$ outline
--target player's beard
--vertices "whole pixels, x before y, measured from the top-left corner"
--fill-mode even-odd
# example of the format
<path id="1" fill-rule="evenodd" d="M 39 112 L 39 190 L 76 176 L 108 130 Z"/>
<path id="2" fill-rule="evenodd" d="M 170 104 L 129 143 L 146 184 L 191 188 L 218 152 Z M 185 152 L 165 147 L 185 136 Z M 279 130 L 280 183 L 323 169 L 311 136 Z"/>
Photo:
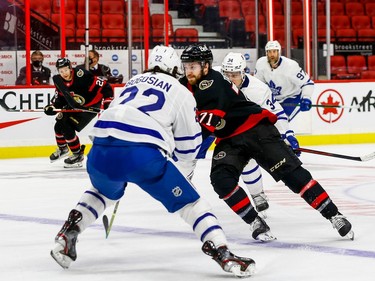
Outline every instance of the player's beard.
<path id="1" fill-rule="evenodd" d="M 202 70 L 199 75 L 190 74 L 187 76 L 185 77 L 187 78 L 190 85 L 196 85 L 200 80 L 203 75 L 203 70 Z"/>
<path id="2" fill-rule="evenodd" d="M 268 62 L 272 68 L 276 68 L 279 60 L 279 59 L 278 55 L 275 59 L 275 57 L 266 57 L 268 58 Z"/>

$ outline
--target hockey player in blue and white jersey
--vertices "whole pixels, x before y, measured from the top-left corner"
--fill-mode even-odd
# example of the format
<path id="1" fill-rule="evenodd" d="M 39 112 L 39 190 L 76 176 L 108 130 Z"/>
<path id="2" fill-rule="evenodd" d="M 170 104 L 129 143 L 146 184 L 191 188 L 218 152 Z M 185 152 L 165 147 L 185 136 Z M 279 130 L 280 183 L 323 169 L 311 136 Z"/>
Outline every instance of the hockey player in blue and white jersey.
<path id="1" fill-rule="evenodd" d="M 102 215 L 105 209 L 111 206 L 123 196 L 128 183 L 134 183 L 162 203 L 169 212 L 177 212 L 190 226 L 203 243 L 202 249 L 204 253 L 211 256 L 226 272 L 230 272 L 239 277 L 247 277 L 254 273 L 255 263 L 252 259 L 235 256 L 229 251 L 224 233 L 209 205 L 197 192 L 189 179 L 193 172 L 194 161 L 201 144 L 201 128 L 196 119 L 196 103 L 191 93 L 176 79 L 181 63 L 177 54 L 172 47 L 156 46 L 152 51 L 149 58 L 149 69 L 128 81 L 118 97 L 113 100 L 109 107 L 100 117 L 94 126 L 92 134 L 93 146 L 88 155 L 87 170 L 93 187 L 85 192 L 74 209 L 70 211 L 69 217 L 55 238 L 55 246 L 51 252 L 52 257 L 64 268 L 68 268 L 71 262 L 77 260 L 76 243 L 78 235 Z"/>
<path id="2" fill-rule="evenodd" d="M 269 41 L 265 47 L 266 55 L 258 59 L 255 67 L 254 76 L 268 85 L 271 89 L 276 100 L 283 106 L 285 113 L 289 116 L 289 120 L 291 120 L 297 115 L 299 111 L 307 111 L 311 109 L 312 104 L 311 99 L 314 89 L 314 83 L 306 72 L 301 68 L 297 62 L 293 60 L 281 55 L 281 46 L 278 41 Z"/>
<path id="3" fill-rule="evenodd" d="M 275 100 L 269 87 L 264 83 L 255 77 L 247 73 L 246 72 L 246 61 L 244 57 L 241 53 L 236 53 L 230 52 L 224 58 L 220 69 L 223 75 L 226 77 L 240 89 L 248 99 L 273 113 L 278 117 L 275 126 L 279 131 L 282 137 L 288 145 L 290 145 L 292 149 L 297 149 L 299 145 L 293 131 L 289 127 L 288 118 L 280 104 Z M 269 206 L 266 195 L 264 194 L 261 170 L 259 166 L 254 159 L 250 159 L 249 163 L 245 167 L 241 175 L 242 179 L 246 185 L 252 197 L 258 212 L 265 211 Z"/>

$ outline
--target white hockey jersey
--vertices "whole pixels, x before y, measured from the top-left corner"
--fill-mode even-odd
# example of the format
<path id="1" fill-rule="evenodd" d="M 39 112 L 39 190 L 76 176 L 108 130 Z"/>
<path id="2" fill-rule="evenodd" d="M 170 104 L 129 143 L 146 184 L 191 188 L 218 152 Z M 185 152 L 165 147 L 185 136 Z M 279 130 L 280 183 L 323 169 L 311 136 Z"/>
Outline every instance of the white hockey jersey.
<path id="1" fill-rule="evenodd" d="M 136 76 L 127 82 L 120 95 L 113 100 L 108 109 L 103 112 L 94 126 L 91 135 L 94 137 L 106 137 L 111 136 L 118 139 L 137 143 L 147 143 L 156 145 L 166 152 L 170 156 L 177 158 L 177 162 L 180 162 L 180 167 L 184 169 L 184 166 L 188 169 L 194 165 L 193 162 L 200 147 L 202 142 L 201 129 L 195 114 L 196 102 L 191 92 L 171 76 L 161 73 L 144 73 Z M 191 171 L 184 171 L 188 175 Z"/>
<path id="2" fill-rule="evenodd" d="M 275 100 L 269 87 L 264 83 L 257 78 L 252 76 L 249 74 L 245 74 L 245 78 L 240 88 L 247 98 L 253 102 L 270 111 L 276 115 L 278 119 L 275 125 L 281 134 L 285 134 L 289 129 L 288 118 L 283 109 L 281 105 Z"/>
<path id="3" fill-rule="evenodd" d="M 311 80 L 309 75 L 301 68 L 297 62 L 281 55 L 278 67 L 274 69 L 269 64 L 266 56 L 265 56 L 258 59 L 255 67 L 254 76 L 269 86 L 276 100 L 281 103 L 286 99 L 295 97 L 302 93 L 302 98 L 306 97 L 311 99 L 314 89 L 314 82 Z"/>

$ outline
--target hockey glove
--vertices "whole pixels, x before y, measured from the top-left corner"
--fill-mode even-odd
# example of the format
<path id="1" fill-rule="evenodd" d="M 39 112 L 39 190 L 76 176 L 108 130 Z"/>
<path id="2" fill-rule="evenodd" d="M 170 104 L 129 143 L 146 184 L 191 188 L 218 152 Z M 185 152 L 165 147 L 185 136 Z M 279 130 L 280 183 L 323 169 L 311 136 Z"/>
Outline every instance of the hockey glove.
<path id="1" fill-rule="evenodd" d="M 44 107 L 44 112 L 46 115 L 50 115 L 51 116 L 56 114 L 57 112 L 55 111 L 55 107 L 52 105 L 48 105 Z"/>
<path id="2" fill-rule="evenodd" d="M 302 98 L 300 102 L 300 107 L 301 111 L 309 111 L 311 109 L 312 105 L 312 103 L 310 99 L 305 97 L 306 98 Z"/>
<path id="3" fill-rule="evenodd" d="M 291 147 L 291 148 L 297 156 L 300 156 L 301 152 L 297 150 L 299 148 L 299 144 L 298 141 L 295 136 L 293 131 L 292 130 L 288 130 L 285 135 L 284 133 L 282 136 L 282 137 L 286 144 Z"/>

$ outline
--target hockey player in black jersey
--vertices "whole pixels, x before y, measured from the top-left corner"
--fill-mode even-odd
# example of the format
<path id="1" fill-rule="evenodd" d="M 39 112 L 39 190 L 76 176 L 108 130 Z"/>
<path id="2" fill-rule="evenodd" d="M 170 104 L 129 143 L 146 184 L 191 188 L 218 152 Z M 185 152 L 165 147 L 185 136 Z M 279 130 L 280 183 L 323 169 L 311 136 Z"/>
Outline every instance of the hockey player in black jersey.
<path id="1" fill-rule="evenodd" d="M 290 147 L 283 141 L 277 129 L 274 125 L 277 119 L 275 115 L 246 99 L 245 95 L 232 83 L 212 68 L 213 55 L 210 49 L 205 45 L 194 44 L 186 48 L 181 55 L 185 76 L 179 81 L 193 93 L 197 103 L 197 117 L 201 125 L 203 137 L 214 134 L 217 139 L 212 161 L 210 177 L 214 190 L 227 205 L 249 225 L 254 239 L 264 241 L 269 241 L 275 239 L 265 221 L 259 217 L 244 189 L 238 185 L 239 178 L 245 165 L 252 158 L 277 181 L 283 181 L 293 192 L 298 194 L 312 207 L 321 213 L 341 235 L 354 239 L 351 223 L 342 215 L 325 190 L 317 181 L 313 179 L 309 171 L 303 168 L 301 162 Z"/>
<path id="2" fill-rule="evenodd" d="M 56 121 L 54 128 L 56 142 L 58 147 L 56 151 L 50 155 L 51 163 L 68 155 L 70 150 L 73 154 L 64 161 L 64 167 L 69 168 L 82 167 L 84 158 L 84 145 L 81 146 L 79 138 L 75 132 L 79 132 L 89 124 L 92 119 L 96 117 L 102 104 L 105 110 L 113 98 L 113 90 L 107 82 L 100 78 L 95 76 L 88 71 L 80 68 L 73 68 L 69 59 L 65 58 L 57 59 L 56 66 L 59 74 L 53 76 L 53 80 L 56 87 L 55 95 L 52 99 L 51 103 L 44 108 L 45 114 L 50 115 L 56 115 L 56 109 L 78 109 L 77 112 L 60 112 L 57 114 Z"/>

